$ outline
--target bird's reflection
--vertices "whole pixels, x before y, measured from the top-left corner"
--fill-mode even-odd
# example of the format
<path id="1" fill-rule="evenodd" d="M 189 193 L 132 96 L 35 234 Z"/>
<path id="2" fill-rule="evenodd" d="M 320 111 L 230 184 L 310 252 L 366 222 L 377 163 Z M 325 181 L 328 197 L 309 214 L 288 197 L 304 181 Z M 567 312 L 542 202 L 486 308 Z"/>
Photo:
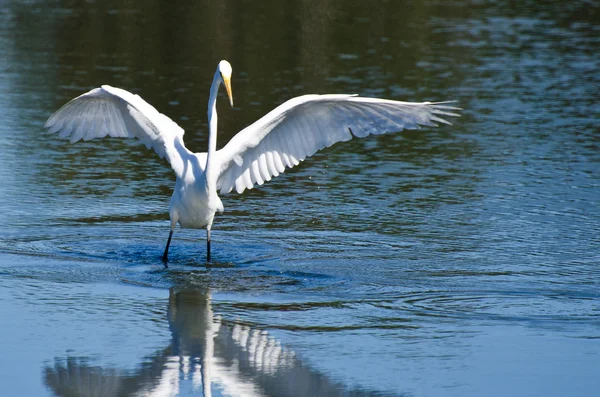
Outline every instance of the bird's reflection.
<path id="1" fill-rule="evenodd" d="M 294 353 L 264 331 L 225 321 L 213 314 L 210 291 L 206 289 L 182 290 L 171 289 L 167 314 L 172 337 L 171 345 L 142 360 L 139 370 L 131 371 L 94 366 L 91 360 L 71 357 L 55 359 L 55 363 L 44 368 L 45 383 L 59 396 L 179 396 L 184 389 L 194 395 L 213 396 L 372 396 L 381 394 L 360 389 L 350 389 L 307 366 Z"/>

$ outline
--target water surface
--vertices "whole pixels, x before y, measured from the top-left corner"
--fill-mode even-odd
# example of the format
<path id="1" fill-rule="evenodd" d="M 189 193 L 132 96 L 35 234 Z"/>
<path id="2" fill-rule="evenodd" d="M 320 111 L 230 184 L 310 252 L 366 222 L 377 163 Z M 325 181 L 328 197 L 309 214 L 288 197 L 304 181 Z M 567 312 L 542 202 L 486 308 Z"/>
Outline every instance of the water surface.
<path id="1" fill-rule="evenodd" d="M 252 396 L 474 396 L 515 395 L 532 396 L 595 395 L 600 385 L 600 143 L 598 126 L 600 79 L 598 7 L 590 3 L 526 2 L 426 2 L 299 1 L 256 3 L 243 1 L 181 2 L 176 7 L 156 2 L 6 1 L 0 13 L 0 120 L 0 318 L 0 381 L 7 396 L 175 395 Z M 175 178 L 166 163 L 134 141 L 103 140 L 69 145 L 42 131 L 44 120 L 67 100 L 103 83 L 134 91 L 185 128 L 188 148 L 203 152 L 207 142 L 206 103 L 214 67 L 223 57 L 233 63 L 234 110 L 221 98 L 219 106 L 219 147 L 241 129 L 290 97 L 310 93 L 349 93 L 416 101 L 458 99 L 465 112 L 453 125 L 342 143 L 322 152 L 256 190 L 221 196 L 226 210 L 213 224 L 214 267 L 205 268 L 204 231 L 177 230 L 171 247 L 171 266 L 166 270 L 159 261 L 169 231 L 167 209 Z"/>

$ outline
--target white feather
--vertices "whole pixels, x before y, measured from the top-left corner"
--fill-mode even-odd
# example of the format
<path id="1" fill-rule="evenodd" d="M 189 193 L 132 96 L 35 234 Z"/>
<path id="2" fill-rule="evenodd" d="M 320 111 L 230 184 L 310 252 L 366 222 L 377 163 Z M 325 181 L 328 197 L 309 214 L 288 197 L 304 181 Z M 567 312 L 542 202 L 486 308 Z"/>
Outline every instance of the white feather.
<path id="1" fill-rule="evenodd" d="M 166 157 L 177 175 L 181 176 L 183 169 L 182 154 L 176 149 L 176 140 L 180 140 L 180 147 L 184 148 L 183 143 L 184 131 L 178 125 L 165 115 L 161 114 L 153 107 L 138 96 L 121 89 L 103 85 L 102 87 L 94 89 L 70 101 L 50 117 L 44 126 L 52 133 L 58 132 L 60 138 L 69 139 L 71 143 L 81 140 L 89 140 L 108 136 L 115 137 L 131 138 L 136 137 L 147 147 L 152 149 L 162 158 Z"/>
<path id="2" fill-rule="evenodd" d="M 220 171 L 217 182 L 217 188 L 223 194 L 235 189 L 239 194 L 256 183 L 260 185 L 302 161 L 320 150 L 338 142 L 350 140 L 354 136 L 359 138 L 410 129 L 417 129 L 423 126 L 435 126 L 439 123 L 451 124 L 438 116 L 459 116 L 452 112 L 460 109 L 443 103 L 413 103 L 345 95 L 306 95 L 289 100 L 234 136 L 228 144 L 219 151 Z M 266 166 L 264 155 L 274 159 L 276 166 Z M 237 182 L 243 177 L 244 183 Z"/>

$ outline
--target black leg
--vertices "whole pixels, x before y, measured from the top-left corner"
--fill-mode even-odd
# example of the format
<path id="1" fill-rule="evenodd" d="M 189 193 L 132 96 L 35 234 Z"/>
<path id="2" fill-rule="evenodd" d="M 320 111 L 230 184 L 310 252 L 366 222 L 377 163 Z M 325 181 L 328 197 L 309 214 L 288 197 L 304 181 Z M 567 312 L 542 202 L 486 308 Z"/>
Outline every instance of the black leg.
<path id="1" fill-rule="evenodd" d="M 210 229 L 207 229 L 207 262 L 210 262 Z"/>
<path id="2" fill-rule="evenodd" d="M 169 235 L 165 250 L 163 255 L 162 259 L 164 263 L 165 267 L 169 267 L 167 266 L 168 256 L 168 251 L 172 237 L 173 233 L 173 229 L 171 229 Z"/>

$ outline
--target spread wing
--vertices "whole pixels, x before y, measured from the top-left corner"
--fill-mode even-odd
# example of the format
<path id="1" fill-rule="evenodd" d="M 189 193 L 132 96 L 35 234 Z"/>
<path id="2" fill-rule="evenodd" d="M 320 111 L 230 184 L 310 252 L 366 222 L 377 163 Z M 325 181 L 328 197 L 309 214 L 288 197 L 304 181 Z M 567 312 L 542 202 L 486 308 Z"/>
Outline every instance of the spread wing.
<path id="1" fill-rule="evenodd" d="M 49 118 L 45 124 L 51 133 L 58 133 L 60 138 L 69 139 L 71 143 L 81 140 L 89 140 L 108 136 L 126 138 L 138 138 L 147 148 L 151 148 L 162 158 L 166 158 L 179 177 L 183 171 L 183 159 L 189 153 L 183 143 L 184 130 L 168 117 L 158 111 L 140 97 L 125 90 L 104 85 L 75 98 L 66 104 Z"/>
<path id="2" fill-rule="evenodd" d="M 417 129 L 421 126 L 435 126 L 439 123 L 451 124 L 441 116 L 459 116 L 452 112 L 460 109 L 445 102 L 433 103 L 428 102 L 420 103 L 403 102 L 373 98 L 365 98 L 349 95 L 306 95 L 289 100 L 234 136 L 227 145 L 217 152 L 221 165 L 216 188 L 222 193 L 227 193 L 234 189 L 239 193 L 252 188 L 256 183 L 260 185 L 290 168 L 297 165 L 307 157 L 322 149 L 342 141 L 347 141 L 355 137 L 359 138 L 410 129 Z"/>

